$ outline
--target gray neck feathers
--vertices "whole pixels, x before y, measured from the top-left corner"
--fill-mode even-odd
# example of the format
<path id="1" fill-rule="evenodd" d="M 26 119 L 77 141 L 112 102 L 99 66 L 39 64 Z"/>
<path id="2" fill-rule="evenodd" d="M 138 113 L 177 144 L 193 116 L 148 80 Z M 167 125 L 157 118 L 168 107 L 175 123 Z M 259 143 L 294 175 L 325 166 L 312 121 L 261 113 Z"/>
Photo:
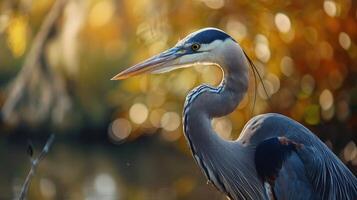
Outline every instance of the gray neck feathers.
<path id="1" fill-rule="evenodd" d="M 209 147 L 213 145 L 217 145 L 218 142 L 226 142 L 219 137 L 213 130 L 211 126 L 211 118 L 224 116 L 234 111 L 246 92 L 248 87 L 248 64 L 243 52 L 239 46 L 235 44 L 230 44 L 222 48 L 218 49 L 215 53 L 221 59 L 214 61 L 222 68 L 224 76 L 222 82 L 218 87 L 214 87 L 203 84 L 192 90 L 186 98 L 184 109 L 184 122 L 183 120 L 185 134 L 190 144 L 191 149 L 195 153 L 195 148 L 204 147 Z M 204 151 L 204 149 L 200 149 L 200 151 Z"/>
<path id="2" fill-rule="evenodd" d="M 231 44 L 215 52 L 221 59 L 216 61 L 222 68 L 224 72 L 224 78 L 221 84 L 217 88 L 206 85 L 201 85 L 190 92 L 186 99 L 183 118 L 184 132 L 191 149 L 193 155 L 196 161 L 209 181 L 213 183 L 218 189 L 234 199 L 238 199 L 239 196 L 255 199 L 262 199 L 263 187 L 259 187 L 259 183 L 253 184 L 249 184 L 254 174 L 249 174 L 253 171 L 247 168 L 254 168 L 251 161 L 244 158 L 247 152 L 243 152 L 243 148 L 239 144 L 224 140 L 217 135 L 211 126 L 211 119 L 215 117 L 220 117 L 228 114 L 234 111 L 246 92 L 248 87 L 248 63 L 241 48 L 235 44 Z M 246 185 L 244 187 L 236 187 L 236 185 Z M 229 194 L 229 191 L 235 191 L 235 194 Z M 240 182 L 237 184 L 232 182 Z"/>

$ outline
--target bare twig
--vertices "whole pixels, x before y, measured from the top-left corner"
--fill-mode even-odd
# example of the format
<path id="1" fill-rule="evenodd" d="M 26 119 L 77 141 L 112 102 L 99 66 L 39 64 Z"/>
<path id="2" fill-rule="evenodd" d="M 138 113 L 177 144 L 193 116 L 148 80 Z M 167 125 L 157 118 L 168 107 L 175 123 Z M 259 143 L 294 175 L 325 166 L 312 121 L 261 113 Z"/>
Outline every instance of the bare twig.
<path id="1" fill-rule="evenodd" d="M 31 159 L 31 168 L 26 178 L 19 195 L 18 198 L 20 200 L 24 200 L 26 197 L 30 183 L 31 180 L 35 173 L 36 169 L 40 162 L 40 161 L 44 159 L 53 143 L 55 136 L 56 135 L 52 134 L 47 141 L 42 151 L 38 156 L 37 158 L 33 159 Z"/>

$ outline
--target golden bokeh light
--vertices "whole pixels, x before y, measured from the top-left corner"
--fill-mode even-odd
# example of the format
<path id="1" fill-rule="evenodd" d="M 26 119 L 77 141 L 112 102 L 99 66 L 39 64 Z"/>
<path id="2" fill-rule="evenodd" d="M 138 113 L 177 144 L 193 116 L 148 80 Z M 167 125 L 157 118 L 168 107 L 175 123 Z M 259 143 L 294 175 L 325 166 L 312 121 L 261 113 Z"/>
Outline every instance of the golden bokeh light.
<path id="1" fill-rule="evenodd" d="M 330 0 L 325 0 L 323 4 L 324 11 L 327 12 L 325 13 L 331 17 L 335 17 L 337 14 L 337 10 L 336 3 L 334 1 Z"/>
<path id="2" fill-rule="evenodd" d="M 132 122 L 136 123 L 137 124 L 141 124 L 145 122 L 147 118 L 149 113 L 148 109 L 146 105 L 141 103 L 136 103 L 132 105 L 129 111 L 129 116 Z"/>
<path id="3" fill-rule="evenodd" d="M 263 43 L 259 43 L 255 45 L 255 54 L 259 60 L 260 60 L 266 63 L 267 62 L 269 61 L 270 57 L 270 50 L 268 45 Z"/>
<path id="4" fill-rule="evenodd" d="M 350 161 L 354 160 L 357 156 L 357 147 L 354 141 L 350 141 L 345 147 L 343 151 L 344 158 L 346 161 Z"/>
<path id="5" fill-rule="evenodd" d="M 118 142 L 125 139 L 126 138 L 130 135 L 132 128 L 131 124 L 130 123 L 127 119 L 122 118 L 118 118 L 112 122 L 110 126 L 109 135 L 111 139 Z"/>
<path id="6" fill-rule="evenodd" d="M 255 54 L 258 59 L 265 63 L 267 63 L 269 60 L 271 56 L 270 48 L 269 47 L 269 42 L 265 35 L 259 34 L 255 37 Z"/>
<path id="7" fill-rule="evenodd" d="M 163 109 L 155 109 L 151 111 L 150 114 L 149 118 L 150 122 L 154 127 L 159 128 L 161 127 L 161 120 L 162 116 L 165 112 L 165 110 Z"/>
<path id="8" fill-rule="evenodd" d="M 289 18 L 286 14 L 282 13 L 277 13 L 275 16 L 275 24 L 279 31 L 283 33 L 288 33 L 290 31 L 291 27 L 291 22 Z"/>
<path id="9" fill-rule="evenodd" d="M 340 32 L 339 35 L 339 39 L 338 37 L 339 43 L 343 49 L 344 48 L 346 50 L 348 50 L 350 48 L 351 44 L 351 40 L 348 34 L 344 32 Z"/>
<path id="10" fill-rule="evenodd" d="M 226 28 L 228 34 L 229 34 L 238 41 L 242 41 L 243 39 L 247 37 L 248 31 L 246 26 L 241 22 L 234 18 L 230 18 L 227 23 Z"/>
<path id="11" fill-rule="evenodd" d="M 278 92 L 280 88 L 280 80 L 277 75 L 276 75 L 272 73 L 268 73 L 266 77 L 266 80 L 269 81 L 272 86 L 272 89 L 271 94 L 274 94 Z"/>
<path id="12" fill-rule="evenodd" d="M 180 125 L 181 119 L 179 115 L 175 112 L 167 112 L 163 114 L 161 120 L 161 126 L 164 130 L 169 131 L 173 131 L 178 129 Z"/>
<path id="13" fill-rule="evenodd" d="M 292 58 L 288 56 L 284 56 L 281 60 L 280 65 L 281 72 L 286 76 L 288 77 L 292 75 L 294 71 L 294 62 Z"/>
<path id="14" fill-rule="evenodd" d="M 329 110 L 332 106 L 334 102 L 334 99 L 332 94 L 330 90 L 326 89 L 325 90 L 324 89 L 320 95 L 319 100 L 320 105 L 323 110 Z"/>

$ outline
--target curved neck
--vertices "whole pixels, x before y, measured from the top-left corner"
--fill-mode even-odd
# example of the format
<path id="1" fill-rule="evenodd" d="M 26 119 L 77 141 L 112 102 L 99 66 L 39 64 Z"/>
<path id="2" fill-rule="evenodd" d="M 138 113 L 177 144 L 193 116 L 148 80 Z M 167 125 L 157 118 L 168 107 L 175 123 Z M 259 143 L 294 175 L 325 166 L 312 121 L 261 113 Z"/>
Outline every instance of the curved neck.
<path id="1" fill-rule="evenodd" d="M 206 85 L 201 85 L 190 92 L 186 99 L 184 111 L 184 131 L 186 136 L 189 141 L 191 149 L 194 151 L 201 146 L 205 147 L 210 146 L 211 142 L 216 143 L 222 139 L 215 133 L 211 126 L 211 119 L 215 117 L 219 117 L 227 115 L 235 110 L 241 100 L 246 92 L 248 87 L 248 64 L 243 52 L 238 45 L 232 45 L 221 49 L 218 53 L 222 55 L 220 60 L 216 60 L 215 63 L 221 67 L 223 71 L 223 79 L 220 85 L 217 88 Z"/>
<path id="2" fill-rule="evenodd" d="M 234 146 L 227 141 L 220 138 L 211 127 L 211 119 L 215 117 L 219 117 L 230 114 L 236 108 L 246 92 L 248 87 L 248 64 L 241 49 L 239 48 L 232 48 L 234 49 L 225 48 L 226 52 L 219 52 L 223 59 L 215 61 L 223 69 L 223 80 L 217 88 L 206 85 L 201 85 L 190 92 L 186 99 L 183 120 L 185 136 L 191 149 L 193 156 L 208 180 L 211 182 L 221 191 L 232 197 L 238 194 L 228 194 L 227 183 L 229 175 L 224 172 L 216 173 L 231 164 L 242 169 L 248 167 L 235 162 L 237 158 L 229 157 L 234 155 L 239 157 L 236 150 L 238 144 Z M 238 193 L 245 194 L 245 190 L 237 188 Z"/>
<path id="3" fill-rule="evenodd" d="M 186 99 L 183 120 L 185 136 L 191 149 L 193 156 L 208 180 L 214 184 L 218 189 L 233 199 L 239 199 L 243 198 L 254 199 L 265 199 L 264 194 L 264 189 L 251 169 L 254 168 L 254 163 L 248 158 L 250 158 L 239 143 L 227 141 L 219 137 L 211 127 L 211 119 L 215 117 L 219 117 L 230 114 L 236 108 L 246 92 L 248 87 L 248 63 L 243 51 L 238 47 L 224 48 L 219 54 L 222 59 L 214 61 L 223 69 L 224 73 L 222 82 L 217 88 L 206 85 L 201 85 L 190 92 Z"/>

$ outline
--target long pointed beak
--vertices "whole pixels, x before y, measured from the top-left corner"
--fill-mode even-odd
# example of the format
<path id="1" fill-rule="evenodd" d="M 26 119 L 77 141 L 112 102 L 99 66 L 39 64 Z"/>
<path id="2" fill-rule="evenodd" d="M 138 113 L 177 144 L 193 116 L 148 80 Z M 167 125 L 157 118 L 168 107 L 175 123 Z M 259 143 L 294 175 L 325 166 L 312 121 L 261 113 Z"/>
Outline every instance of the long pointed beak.
<path id="1" fill-rule="evenodd" d="M 162 53 L 152 57 L 127 69 L 121 72 L 112 78 L 111 80 L 120 80 L 128 78 L 135 75 L 152 72 L 157 71 L 159 71 L 164 68 L 175 64 L 173 61 L 179 57 L 183 55 L 178 47 L 174 47 Z"/>

